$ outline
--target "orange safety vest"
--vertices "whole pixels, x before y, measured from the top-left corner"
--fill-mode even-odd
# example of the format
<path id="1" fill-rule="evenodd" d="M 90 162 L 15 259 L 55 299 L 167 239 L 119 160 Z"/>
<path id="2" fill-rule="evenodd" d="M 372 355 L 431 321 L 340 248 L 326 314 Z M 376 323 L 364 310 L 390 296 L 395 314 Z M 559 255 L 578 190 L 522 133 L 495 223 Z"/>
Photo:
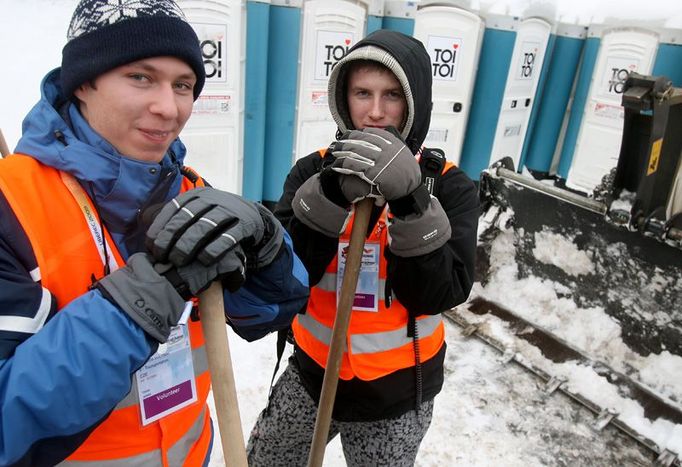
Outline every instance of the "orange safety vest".
<path id="1" fill-rule="evenodd" d="M 413 338 L 408 336 L 409 315 L 404 306 L 394 298 L 390 307 L 386 307 L 384 292 L 387 274 L 387 262 L 383 253 L 389 241 L 385 209 L 365 243 L 379 243 L 379 271 L 378 312 L 352 309 L 339 376 L 346 381 L 354 377 L 367 381 L 380 378 L 398 370 L 414 366 L 416 362 Z M 328 266 L 320 282 L 312 288 L 306 313 L 297 315 L 292 324 L 296 344 L 321 367 L 325 367 L 336 313 L 338 254 Z M 433 357 L 441 348 L 444 343 L 444 325 L 440 314 L 419 316 L 416 320 L 420 357 L 423 362 Z M 345 231 L 340 237 L 340 241 L 349 241 L 353 218 L 352 216 Z M 443 170 L 443 174 L 452 167 L 453 163 L 447 163 Z"/>
<path id="2" fill-rule="evenodd" d="M 37 261 L 42 286 L 56 296 L 59 309 L 86 292 L 91 284 L 91 274 L 101 275 L 103 263 L 82 209 L 63 181 L 64 174 L 25 155 L 12 155 L 2 160 L 0 174 L 0 187 L 28 237 Z M 121 466 L 201 466 L 208 452 L 211 437 L 210 416 L 206 400 L 211 385 L 202 330 L 199 322 L 188 322 L 198 401 L 147 426 L 141 424 L 137 385 L 134 378 L 131 392 L 115 408 L 105 421 L 98 426 L 78 449 L 59 465 L 98 466 L 106 462 L 114 462 Z M 125 264 L 106 230 L 106 238 L 118 265 Z M 91 218 L 99 222 L 92 202 L 87 198 Z M 181 191 L 189 190 L 194 186 L 184 177 Z M 200 179 L 196 186 L 204 186 Z"/>

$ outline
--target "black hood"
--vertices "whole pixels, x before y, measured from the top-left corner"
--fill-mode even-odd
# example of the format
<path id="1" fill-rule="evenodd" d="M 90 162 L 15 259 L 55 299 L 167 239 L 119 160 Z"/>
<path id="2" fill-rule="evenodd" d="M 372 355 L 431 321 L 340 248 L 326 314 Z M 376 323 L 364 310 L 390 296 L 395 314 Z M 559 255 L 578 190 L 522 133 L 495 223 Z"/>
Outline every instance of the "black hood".
<path id="1" fill-rule="evenodd" d="M 424 46 L 419 40 L 395 31 L 377 30 L 361 40 L 350 49 L 344 58 L 337 63 L 330 76 L 329 85 L 329 103 L 331 114 L 342 132 L 353 128 L 347 106 L 346 85 L 348 64 L 355 60 L 372 60 L 380 62 L 393 71 L 401 84 L 408 103 L 408 116 L 405 129 L 409 126 L 407 133 L 402 135 L 410 149 L 416 153 L 422 145 L 429 128 L 432 105 L 432 79 L 430 58 Z M 370 51 L 378 49 L 388 54 L 381 57 Z"/>

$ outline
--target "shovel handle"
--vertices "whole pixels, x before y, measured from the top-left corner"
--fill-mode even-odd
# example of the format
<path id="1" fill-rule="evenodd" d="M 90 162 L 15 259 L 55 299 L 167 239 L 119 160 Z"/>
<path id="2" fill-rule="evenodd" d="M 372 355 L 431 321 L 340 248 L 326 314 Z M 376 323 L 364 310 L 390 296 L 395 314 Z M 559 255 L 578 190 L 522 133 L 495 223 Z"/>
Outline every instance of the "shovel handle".
<path id="1" fill-rule="evenodd" d="M 228 341 L 224 311 L 222 288 L 219 282 L 214 282 L 208 289 L 200 294 L 200 319 L 204 335 L 209 369 L 211 376 L 214 401 L 225 462 L 226 466 L 248 467 L 239 410 L 234 376 Z"/>
<path id="2" fill-rule="evenodd" d="M 0 155 L 1 157 L 5 157 L 9 155 L 10 151 L 6 141 L 2 132 L 2 130 L 0 130 Z"/>
<path id="3" fill-rule="evenodd" d="M 320 399 L 311 448 L 308 460 L 308 467 L 320 467 L 323 461 L 329 430 L 346 336 L 355 295 L 358 277 L 362 261 L 364 243 L 374 200 L 368 198 L 361 201 L 355 205 L 355 212 L 339 299 L 323 381 Z"/>

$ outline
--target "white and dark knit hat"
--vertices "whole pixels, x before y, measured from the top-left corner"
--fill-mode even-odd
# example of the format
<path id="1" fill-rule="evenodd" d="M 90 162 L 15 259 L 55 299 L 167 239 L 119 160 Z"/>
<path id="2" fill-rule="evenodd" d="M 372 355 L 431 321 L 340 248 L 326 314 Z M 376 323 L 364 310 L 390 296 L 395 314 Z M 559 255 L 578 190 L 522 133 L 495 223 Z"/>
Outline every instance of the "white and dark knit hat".
<path id="1" fill-rule="evenodd" d="M 194 99 L 199 96 L 205 81 L 205 71 L 198 38 L 179 7 L 173 0 L 81 0 L 75 10 L 67 34 L 67 42 L 62 52 L 61 81 L 63 94 L 69 98 L 78 86 L 116 67 L 145 58 L 161 56 L 171 56 L 181 59 L 191 67 L 196 75 L 197 80 L 194 90 Z"/>

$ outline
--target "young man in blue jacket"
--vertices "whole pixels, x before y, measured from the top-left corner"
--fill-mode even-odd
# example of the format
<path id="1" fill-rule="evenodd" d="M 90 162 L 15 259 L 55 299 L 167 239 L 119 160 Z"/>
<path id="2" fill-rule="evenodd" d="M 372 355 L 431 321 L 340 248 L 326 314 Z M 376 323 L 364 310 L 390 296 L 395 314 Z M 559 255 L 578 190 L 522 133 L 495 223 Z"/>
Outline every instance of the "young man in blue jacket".
<path id="1" fill-rule="evenodd" d="M 0 465 L 158 466 L 207 465 L 213 435 L 206 399 L 211 384 L 201 326 L 191 301 L 214 280 L 223 283 L 226 320 L 243 337 L 250 341 L 287 325 L 308 299 L 307 274 L 292 249 L 291 240 L 278 221 L 260 205 L 210 187 L 183 164 L 186 149 L 178 137 L 205 82 L 205 72 L 197 37 L 174 0 L 81 0 L 73 15 L 60 67 L 47 74 L 42 84 L 42 97 L 24 120 L 22 137 L 14 154 L 0 161 Z"/>

